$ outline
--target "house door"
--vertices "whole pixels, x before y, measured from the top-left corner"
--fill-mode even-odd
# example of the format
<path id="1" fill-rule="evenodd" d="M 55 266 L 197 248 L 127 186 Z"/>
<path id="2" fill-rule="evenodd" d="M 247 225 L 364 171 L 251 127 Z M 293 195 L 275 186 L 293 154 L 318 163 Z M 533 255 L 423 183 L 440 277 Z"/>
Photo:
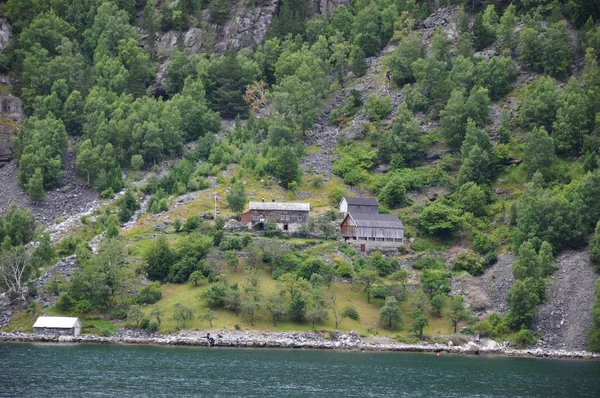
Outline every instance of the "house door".
<path id="1" fill-rule="evenodd" d="M 366 250 L 366 244 L 360 244 L 360 252 L 364 253 Z"/>
<path id="2" fill-rule="evenodd" d="M 283 230 L 286 231 L 290 230 L 289 229 L 288 224 L 284 224 L 283 226 Z"/>

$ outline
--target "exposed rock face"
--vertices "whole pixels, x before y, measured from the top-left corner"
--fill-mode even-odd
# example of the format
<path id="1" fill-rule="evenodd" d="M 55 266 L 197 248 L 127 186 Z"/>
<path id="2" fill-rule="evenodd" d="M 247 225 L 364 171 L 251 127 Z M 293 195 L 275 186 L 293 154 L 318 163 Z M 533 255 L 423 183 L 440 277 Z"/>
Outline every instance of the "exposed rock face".
<path id="1" fill-rule="evenodd" d="M 330 15 L 337 6 L 342 5 L 348 6 L 350 0 L 314 0 L 313 5 L 313 12 L 317 14 L 325 14 Z"/>
<path id="2" fill-rule="evenodd" d="M 7 44 L 12 38 L 12 28 L 10 24 L 8 23 L 6 19 L 2 18 L 0 18 L 0 51 L 4 50 Z"/>
<path id="3" fill-rule="evenodd" d="M 279 0 L 263 0 L 260 5 L 244 0 L 239 0 L 232 8 L 232 16 L 223 26 L 217 25 L 208 25 L 203 29 L 195 27 L 180 35 L 173 31 L 158 34 L 159 39 L 157 43 L 159 52 L 171 52 L 181 39 L 188 55 L 210 52 L 221 54 L 225 53 L 230 46 L 238 50 L 251 47 L 265 41 L 268 30 L 277 11 Z M 209 15 L 206 11 L 203 16 L 204 21 L 209 21 Z"/>
<path id="4" fill-rule="evenodd" d="M 33 281 L 34 285 L 39 289 L 44 288 L 55 275 L 62 275 L 67 280 L 69 280 L 71 276 L 79 267 L 74 254 L 57 262 L 55 265 L 48 269 L 46 273 Z M 43 307 L 47 307 L 53 304 L 57 298 L 56 296 L 47 296 L 41 293 L 40 296 L 35 300 Z M 39 294 L 43 291 L 39 290 Z"/>
<path id="5" fill-rule="evenodd" d="M 11 140 L 16 134 L 25 116 L 23 110 L 21 100 L 9 93 L 11 84 L 7 76 L 0 76 L 0 168 L 12 159 L 12 147 Z M 4 18 L 0 18 L 0 51 L 4 50 L 8 42 L 12 40 L 12 28 Z"/>
<path id="6" fill-rule="evenodd" d="M 16 134 L 16 129 L 5 126 L 0 125 L 0 167 L 2 167 L 11 160 L 12 156 L 12 148 L 11 141 L 12 137 Z"/>

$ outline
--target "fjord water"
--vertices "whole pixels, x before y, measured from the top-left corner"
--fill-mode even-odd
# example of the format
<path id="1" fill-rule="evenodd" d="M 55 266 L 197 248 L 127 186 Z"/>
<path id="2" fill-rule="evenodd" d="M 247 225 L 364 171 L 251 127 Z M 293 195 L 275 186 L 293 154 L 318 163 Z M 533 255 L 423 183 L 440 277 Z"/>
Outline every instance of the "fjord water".
<path id="1" fill-rule="evenodd" d="M 424 397 L 600 397 L 600 362 L 520 358 L 463 356 L 403 353 L 372 353 L 325 351 L 130 346 L 28 344 L 0 344 L 0 397 L 194 397 L 198 396 L 221 397 Z"/>

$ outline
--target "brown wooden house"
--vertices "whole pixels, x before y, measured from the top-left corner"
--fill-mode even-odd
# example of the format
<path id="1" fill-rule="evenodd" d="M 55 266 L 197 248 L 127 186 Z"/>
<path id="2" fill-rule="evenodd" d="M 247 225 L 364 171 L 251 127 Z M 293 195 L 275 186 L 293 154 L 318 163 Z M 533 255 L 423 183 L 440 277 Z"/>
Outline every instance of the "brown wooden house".
<path id="1" fill-rule="evenodd" d="M 310 203 L 262 202 L 250 202 L 249 207 L 249 211 L 241 215 L 241 221 L 248 224 L 248 229 L 263 226 L 269 222 L 274 222 L 280 230 L 294 232 L 302 223 L 307 223 L 309 219 Z"/>
<path id="2" fill-rule="evenodd" d="M 404 244 L 404 227 L 398 216 L 391 214 L 376 214 L 360 212 L 356 212 L 347 214 L 340 226 L 341 234 L 345 241 L 352 244 L 356 244 L 372 246 L 389 246 L 396 247 Z"/>

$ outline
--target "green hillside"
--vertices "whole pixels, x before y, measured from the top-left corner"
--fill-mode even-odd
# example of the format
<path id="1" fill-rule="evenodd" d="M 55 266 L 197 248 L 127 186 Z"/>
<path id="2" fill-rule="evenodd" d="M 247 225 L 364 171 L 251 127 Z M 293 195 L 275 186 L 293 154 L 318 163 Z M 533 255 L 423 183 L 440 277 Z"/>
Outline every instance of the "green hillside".
<path id="1" fill-rule="evenodd" d="M 55 247 L 28 211 L 11 210 L 0 218 L 2 273 L 0 285 L 23 310 L 5 329 L 29 328 L 30 317 L 42 311 L 83 316 L 103 334 L 122 324 L 173 333 L 178 328 L 204 328 L 215 327 L 266 330 L 332 330 L 337 328 L 406 339 L 447 337 L 456 330 L 529 344 L 541 337 L 532 331 L 538 305 L 548 302 L 548 285 L 554 281 L 555 259 L 567 250 L 588 248 L 592 263 L 600 263 L 600 64 L 600 6 L 591 0 L 547 1 L 467 1 L 361 0 L 330 2 L 332 13 L 315 14 L 312 1 L 263 1 L 7 0 L 0 9 L 13 28 L 12 39 L 0 56 L 0 72 L 10 76 L 12 93 L 22 99 L 27 118 L 13 143 L 19 183 L 35 206 L 43 207 L 46 194 L 68 184 L 69 151 L 73 151 L 78 177 L 106 201 Z M 338 240 L 337 202 L 345 195 L 375 196 L 382 205 L 381 211 L 398 215 L 406 227 L 406 244 L 396 252 L 360 254 Z M 248 200 L 310 201 L 312 222 L 291 235 L 267 224 L 265 231 L 239 232 L 234 224 Z M 465 308 L 453 281 L 470 275 L 479 279 L 510 251 L 516 254 L 505 312 L 477 309 L 468 295 Z M 80 268 L 67 280 L 57 275 L 36 293 L 56 300 L 48 310 L 36 306 L 31 284 L 26 295 L 27 280 L 38 276 L 59 259 L 75 253 Z M 257 8 L 267 15 L 239 34 L 235 15 L 254 15 Z M 594 309 L 588 349 L 600 350 L 600 318 Z M 16 282 L 7 270 L 16 263 L 25 269 Z M 221 198 L 215 221 L 215 192 Z"/>

